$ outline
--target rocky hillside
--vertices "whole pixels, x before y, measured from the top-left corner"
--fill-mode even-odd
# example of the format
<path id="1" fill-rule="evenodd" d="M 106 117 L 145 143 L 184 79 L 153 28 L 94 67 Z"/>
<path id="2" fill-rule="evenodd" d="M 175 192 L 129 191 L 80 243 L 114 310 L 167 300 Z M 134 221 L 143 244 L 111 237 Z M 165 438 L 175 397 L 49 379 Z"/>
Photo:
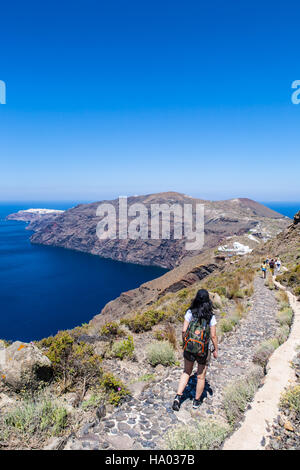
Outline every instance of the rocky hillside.
<path id="1" fill-rule="evenodd" d="M 132 311 L 145 310 L 168 293 L 175 293 L 184 288 L 189 287 L 213 273 L 217 276 L 219 272 L 229 271 L 239 265 L 244 269 L 249 269 L 244 266 L 259 266 L 263 257 L 281 257 L 284 264 L 290 267 L 292 274 L 282 274 L 280 281 L 298 288 L 297 293 L 300 297 L 300 271 L 297 267 L 300 259 L 300 224 L 298 215 L 296 215 L 293 223 L 289 223 L 287 227 L 274 238 L 265 242 L 256 235 L 254 241 L 248 238 L 255 236 L 251 233 L 240 236 L 234 236 L 227 240 L 228 247 L 234 245 L 239 240 L 253 247 L 242 255 L 232 251 L 223 251 L 221 246 L 216 249 L 207 249 L 204 253 L 187 258 L 177 267 L 158 278 L 148 282 L 135 289 L 123 293 L 117 298 L 107 303 L 100 313 L 91 320 L 91 324 L 100 325 L 112 318 L 120 318 Z M 292 280 L 285 282 L 285 278 Z"/>
<path id="2" fill-rule="evenodd" d="M 300 299 L 300 210 L 295 216 L 292 224 L 291 224 L 276 237 L 258 248 L 253 252 L 253 256 L 261 255 L 276 258 L 279 256 L 284 265 L 285 269 L 280 276 L 277 276 L 279 282 L 288 288 L 294 294 Z"/>
<path id="3" fill-rule="evenodd" d="M 179 265 L 185 258 L 194 256 L 209 248 L 216 247 L 220 244 L 224 244 L 229 237 L 250 234 L 254 237 L 265 240 L 275 235 L 288 225 L 289 219 L 250 199 L 241 198 L 222 201 L 206 201 L 175 192 L 168 192 L 141 196 L 134 196 L 127 199 L 128 207 L 134 204 L 143 204 L 147 209 L 150 216 L 150 204 L 180 204 L 182 208 L 184 204 L 204 204 L 205 210 L 205 233 L 203 250 L 189 251 L 185 248 L 186 239 L 172 239 L 174 224 L 171 217 L 171 239 L 126 239 L 122 240 L 118 239 L 99 240 L 96 234 L 97 223 L 102 219 L 95 214 L 100 203 L 109 203 L 113 205 L 118 217 L 118 200 L 96 202 L 89 204 L 82 204 L 70 209 L 59 215 L 36 219 L 27 227 L 35 232 L 31 237 L 31 243 L 57 246 L 89 253 L 121 261 L 147 265 L 156 265 L 167 268 L 172 268 Z M 129 223 L 134 217 L 128 217 Z M 13 215 L 9 218 L 18 218 Z"/>
<path id="4" fill-rule="evenodd" d="M 0 341 L 0 448 L 105 449 L 148 449 L 169 448 L 178 449 L 219 448 L 226 437 L 237 426 L 263 378 L 268 360 L 273 351 L 287 339 L 293 319 L 286 296 L 277 294 L 270 278 L 266 284 L 258 272 L 262 257 L 279 255 L 290 263 L 288 269 L 293 269 L 299 260 L 299 225 L 296 217 L 294 223 L 272 241 L 255 243 L 256 248 L 244 255 L 228 256 L 213 249 L 186 259 L 178 266 L 160 278 L 123 295 L 106 306 L 102 313 L 88 324 L 43 340 L 35 344 L 14 343 L 10 345 Z M 199 287 L 209 289 L 214 305 L 220 349 L 219 360 L 213 362 L 209 370 L 202 406 L 195 413 L 191 408 L 191 400 L 195 392 L 195 376 L 191 378 L 181 410 L 177 415 L 172 411 L 171 404 L 181 370 L 182 361 L 181 330 L 183 315 Z M 199 421 L 204 428 L 198 428 Z"/>

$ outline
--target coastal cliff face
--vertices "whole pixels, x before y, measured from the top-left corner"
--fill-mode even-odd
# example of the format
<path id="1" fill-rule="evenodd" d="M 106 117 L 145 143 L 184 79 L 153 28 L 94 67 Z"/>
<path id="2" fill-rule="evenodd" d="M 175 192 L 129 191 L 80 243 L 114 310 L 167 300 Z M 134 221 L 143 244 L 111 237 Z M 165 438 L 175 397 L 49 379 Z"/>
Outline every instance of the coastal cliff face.
<path id="1" fill-rule="evenodd" d="M 173 204 L 188 205 L 204 204 L 204 246 L 202 250 L 190 251 L 186 250 L 186 239 L 172 239 L 173 222 L 171 218 L 171 239 L 117 239 L 99 240 L 96 233 L 97 224 L 102 219 L 96 215 L 97 207 L 103 203 L 113 204 L 118 217 L 118 199 L 110 201 L 102 201 L 89 204 L 81 204 L 60 214 L 48 214 L 34 218 L 27 218 L 31 223 L 27 228 L 35 232 L 31 237 L 31 243 L 57 246 L 89 253 L 111 259 L 145 265 L 155 265 L 167 268 L 173 268 L 181 263 L 185 259 L 199 254 L 205 250 L 215 247 L 224 242 L 228 237 L 237 236 L 243 236 L 251 231 L 252 236 L 265 240 L 274 236 L 288 225 L 289 219 L 254 201 L 245 198 L 222 201 L 208 201 L 192 198 L 183 194 L 171 192 L 148 195 L 130 197 L 126 200 L 129 208 L 132 204 L 144 204 L 150 215 L 150 208 L 152 204 Z M 135 218 L 128 217 L 129 223 Z M 10 218 L 16 218 L 13 214 Z"/>

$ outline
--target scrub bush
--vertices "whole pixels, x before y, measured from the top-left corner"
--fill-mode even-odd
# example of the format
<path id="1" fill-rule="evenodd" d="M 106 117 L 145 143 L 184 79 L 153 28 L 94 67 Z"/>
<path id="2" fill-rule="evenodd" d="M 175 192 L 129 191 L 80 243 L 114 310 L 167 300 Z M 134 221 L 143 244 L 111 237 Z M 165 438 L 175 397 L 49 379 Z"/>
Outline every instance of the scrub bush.
<path id="1" fill-rule="evenodd" d="M 160 364 L 166 366 L 170 365 L 174 365 L 176 361 L 174 349 L 168 341 L 158 341 L 153 343 L 148 346 L 146 351 L 147 353 L 147 359 L 149 363 L 153 366 Z"/>

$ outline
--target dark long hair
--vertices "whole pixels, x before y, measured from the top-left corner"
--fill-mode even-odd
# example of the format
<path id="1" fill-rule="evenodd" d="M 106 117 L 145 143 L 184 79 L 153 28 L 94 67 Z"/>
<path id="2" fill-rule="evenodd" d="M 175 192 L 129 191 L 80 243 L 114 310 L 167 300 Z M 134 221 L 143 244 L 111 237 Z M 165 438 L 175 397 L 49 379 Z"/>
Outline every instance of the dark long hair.
<path id="1" fill-rule="evenodd" d="M 208 321 L 210 321 L 213 314 L 213 306 L 211 300 L 210 300 L 208 291 L 204 289 L 200 289 L 197 293 L 196 296 L 192 302 L 190 308 L 194 317 L 200 319 L 204 319 Z"/>

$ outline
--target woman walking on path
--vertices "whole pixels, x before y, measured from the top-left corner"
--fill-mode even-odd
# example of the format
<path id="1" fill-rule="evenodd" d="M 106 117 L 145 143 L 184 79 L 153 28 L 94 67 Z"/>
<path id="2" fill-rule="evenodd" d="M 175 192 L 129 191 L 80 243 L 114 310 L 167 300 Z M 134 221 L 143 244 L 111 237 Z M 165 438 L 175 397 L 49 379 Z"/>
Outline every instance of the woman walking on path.
<path id="1" fill-rule="evenodd" d="M 263 261 L 262 266 L 261 264 L 261 269 L 263 274 L 263 278 L 266 279 L 267 267 L 266 261 Z"/>
<path id="2" fill-rule="evenodd" d="M 193 408 L 198 408 L 201 403 L 200 399 L 204 389 L 205 383 L 205 378 L 211 355 L 210 338 L 214 346 L 213 355 L 216 359 L 218 356 L 218 345 L 216 331 L 216 320 L 213 311 L 212 303 L 209 297 L 207 290 L 201 288 L 198 292 L 190 307 L 187 311 L 185 315 L 182 332 L 184 347 L 184 370 L 180 379 L 177 392 L 173 404 L 173 410 L 178 411 L 180 407 L 183 393 L 193 370 L 194 362 L 197 361 L 197 378 L 196 395 L 193 404 Z"/>

